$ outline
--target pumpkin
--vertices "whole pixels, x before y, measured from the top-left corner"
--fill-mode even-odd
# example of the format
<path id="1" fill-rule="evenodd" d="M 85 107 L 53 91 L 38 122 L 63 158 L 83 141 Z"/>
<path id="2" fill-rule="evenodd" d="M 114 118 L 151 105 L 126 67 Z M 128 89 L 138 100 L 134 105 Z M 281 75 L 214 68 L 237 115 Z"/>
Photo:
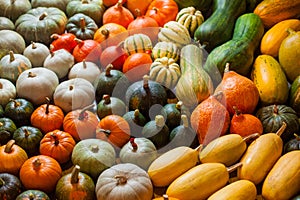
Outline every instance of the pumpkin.
<path id="1" fill-rule="evenodd" d="M 105 48 L 102 52 L 100 56 L 100 63 L 102 68 L 104 68 L 110 64 L 112 64 L 114 69 L 121 71 L 122 71 L 124 62 L 128 56 L 128 55 L 124 50 L 122 47 L 123 43 L 121 42 L 120 44 L 116 45 L 109 46 Z"/>
<path id="2" fill-rule="evenodd" d="M 281 137 L 284 142 L 286 142 L 292 138 L 293 138 L 293 134 L 298 132 L 299 128 L 299 123 L 297 115 L 295 111 L 290 107 L 286 105 L 278 105 L 274 104 L 276 105 L 271 105 L 262 107 L 257 110 L 256 115 L 260 120 L 262 122 L 263 128 L 263 133 L 268 133 L 277 131 L 282 123 L 282 122 L 286 122 L 287 126 L 283 134 L 281 134 Z"/>
<path id="3" fill-rule="evenodd" d="M 56 130 L 46 133 L 40 142 L 40 146 L 39 151 L 41 155 L 46 155 L 51 157 L 58 161 L 60 164 L 65 163 L 71 159 L 71 157 L 72 151 L 75 145 L 75 141 L 72 136 L 72 135 L 64 131 Z"/>
<path id="4" fill-rule="evenodd" d="M 22 192 L 22 184 L 17 176 L 7 173 L 0 173 L 0 198 L 2 199 L 11 200 L 15 200 L 18 195 Z"/>
<path id="5" fill-rule="evenodd" d="M 87 139 L 79 141 L 75 146 L 72 153 L 72 163 L 75 165 L 79 165 L 81 169 L 81 172 L 85 173 L 89 175 L 94 179 L 92 180 L 97 180 L 98 176 L 106 169 L 109 168 L 115 164 L 116 154 L 116 153 L 112 145 L 105 141 L 93 138 L 89 138 L 91 139 Z M 96 168 L 94 167 L 97 166 Z"/>
<path id="6" fill-rule="evenodd" d="M 23 36 L 26 43 L 30 44 L 31 41 L 44 43 L 47 47 L 51 42 L 50 36 L 55 33 L 62 34 L 65 30 L 65 26 L 67 22 L 67 18 L 64 12 L 57 8 L 53 7 L 37 7 L 39 8 L 34 8 L 25 13 L 26 14 L 21 15 L 15 23 L 16 30 L 19 34 Z"/>
<path id="7" fill-rule="evenodd" d="M 51 103 L 49 98 L 47 97 L 46 99 L 47 103 L 41 105 L 34 110 L 32 114 L 30 119 L 31 123 L 33 126 L 38 128 L 44 133 L 46 133 L 52 131 L 56 129 L 60 129 L 62 126 L 64 118 L 64 114 L 61 108 L 52 104 Z"/>
<path id="8" fill-rule="evenodd" d="M 143 127 L 147 122 L 146 118 L 140 113 L 138 109 L 133 110 L 135 111 L 129 111 L 125 113 L 122 117 L 127 121 L 130 127 L 131 132 L 131 136 L 136 137 L 142 137 L 141 132 Z"/>
<path id="9" fill-rule="evenodd" d="M 39 151 L 40 142 L 43 137 L 43 135 L 41 131 L 37 128 L 32 126 L 21 126 L 14 131 L 13 135 L 13 139 L 14 139 L 16 144 L 20 146 L 21 148 L 25 150 L 29 157 L 34 156 L 32 155 L 37 155 Z"/>
<path id="10" fill-rule="evenodd" d="M 257 105 L 259 100 L 259 92 L 253 81 L 246 77 L 237 73 L 236 72 L 229 69 L 229 63 L 227 63 L 225 67 L 224 74 L 222 80 L 219 84 L 215 90 L 215 93 L 222 91 L 224 95 L 224 99 L 223 101 L 225 104 L 231 116 L 235 113 L 233 106 L 236 106 L 243 113 L 253 113 L 256 108 Z"/>
<path id="11" fill-rule="evenodd" d="M 119 0 L 115 5 L 108 8 L 107 8 L 103 14 L 102 22 L 103 24 L 112 23 L 116 23 L 120 25 L 121 25 L 127 29 L 128 25 L 134 20 L 134 17 L 132 13 L 127 8 L 122 5 L 122 0 Z"/>
<path id="12" fill-rule="evenodd" d="M 77 44 L 73 50 L 72 54 L 74 57 L 76 62 L 80 62 L 84 60 L 89 61 L 96 63 L 98 63 L 99 57 L 99 56 L 101 53 L 101 49 L 99 45 L 99 43 L 92 39 L 82 40 L 81 40 L 77 38 L 74 40 L 78 43 Z"/>
<path id="13" fill-rule="evenodd" d="M 9 140 L 6 145 L 2 145 L 0 148 L 1 156 L 0 171 L 2 173 L 9 173 L 17 176 L 21 167 L 28 158 L 28 156 L 26 152 L 19 146 L 15 144 L 15 140 Z"/>
<path id="14" fill-rule="evenodd" d="M 88 110 L 93 104 L 82 109 L 78 109 L 68 112 L 65 117 L 63 121 L 63 130 L 71 134 L 75 141 L 78 141 L 90 138 L 94 138 L 95 136 L 96 127 L 99 121 L 97 117 L 96 113 L 93 112 Z"/>
<path id="15" fill-rule="evenodd" d="M 127 163 L 124 163 L 115 165 L 101 173 L 97 180 L 96 187 L 95 192 L 96 190 L 96 195 L 98 200 L 103 200 L 107 199 L 116 200 L 128 200 L 126 199 L 136 200 L 140 199 L 147 200 L 151 200 L 153 193 L 153 187 L 150 179 L 147 173 L 142 169 L 135 164 Z"/>
<path id="16" fill-rule="evenodd" d="M 12 52 L 22 54 L 26 46 L 24 38 L 18 33 L 16 31 L 10 30 L 0 30 L 0 59 L 9 53 L 9 51 L 14 51 Z"/>
<path id="17" fill-rule="evenodd" d="M 133 14 L 136 20 L 139 16 L 144 15 L 145 15 L 146 12 L 148 7 L 152 1 L 152 0 L 139 1 L 135 0 L 126 0 L 126 6 Z M 137 11 L 138 9 L 138 13 Z"/>
<path id="18" fill-rule="evenodd" d="M 93 39 L 94 34 L 98 27 L 94 20 L 88 16 L 84 14 L 80 13 L 77 13 L 70 17 L 66 25 L 66 31 L 70 33 L 72 33 L 78 38 L 82 40 L 91 39 Z"/>
<path id="19" fill-rule="evenodd" d="M 83 60 L 82 62 L 79 62 L 73 65 L 71 69 L 70 69 L 68 73 L 68 77 L 69 79 L 78 78 L 82 78 L 87 80 L 93 84 L 94 84 L 94 82 L 101 72 L 99 68 L 95 63 Z"/>
<path id="20" fill-rule="evenodd" d="M 31 2 L 32 8 L 43 7 L 54 7 L 58 8 L 63 11 L 66 12 L 66 7 L 68 3 L 69 0 L 55 0 L 51 1 L 43 0 L 31 0 Z"/>
<path id="21" fill-rule="evenodd" d="M 126 110 L 126 106 L 124 102 L 118 98 L 114 97 L 110 97 L 109 95 L 103 95 L 103 97 L 101 101 L 97 104 L 97 114 L 100 119 L 104 118 L 105 116 L 113 114 L 117 115 L 122 116 L 125 114 Z"/>
<path id="22" fill-rule="evenodd" d="M 29 101 L 25 99 L 21 98 L 16 98 L 18 99 L 12 99 L 6 104 L 5 109 L 5 116 L 13 120 L 17 127 L 30 124 L 30 117 L 34 110 L 33 104 Z"/>
<path id="23" fill-rule="evenodd" d="M 171 42 L 161 41 L 162 42 L 157 42 L 152 49 L 152 50 L 151 54 L 154 60 L 158 58 L 162 58 L 164 57 L 171 58 L 176 62 L 178 61 L 180 53 L 180 50 L 175 43 Z"/>
<path id="24" fill-rule="evenodd" d="M 16 83 L 16 81 L 21 73 L 26 70 L 32 68 L 32 66 L 31 62 L 28 58 L 21 54 L 15 54 L 14 52 L 10 51 L 8 55 L 4 56 L 0 61 L 0 77 L 3 78 L 7 79 L 13 83 Z"/>
<path id="25" fill-rule="evenodd" d="M 119 1 L 117 0 L 103 0 L 103 3 L 105 7 L 110 7 L 114 5 Z M 122 3 L 124 3 L 128 0 L 123 0 Z"/>
<path id="26" fill-rule="evenodd" d="M 101 0 L 69 0 L 66 9 L 66 13 L 69 18 L 74 15 L 78 13 L 81 13 L 86 15 L 93 19 L 94 22 L 98 25 L 99 25 L 103 22 L 102 21 L 103 14 L 105 10 L 106 9 Z"/>
<path id="27" fill-rule="evenodd" d="M 75 61 L 73 56 L 71 53 L 64 49 L 58 49 L 60 50 L 53 51 L 46 57 L 44 61 L 43 66 L 44 67 L 55 72 L 59 79 L 66 77 L 70 69 L 74 64 Z"/>
<path id="28" fill-rule="evenodd" d="M 1 20 L 0 25 L 0 30 L 14 30 L 15 28 L 14 24 L 9 18 L 5 17 L 0 17 L 0 22 Z"/>
<path id="29" fill-rule="evenodd" d="M 62 82 L 56 87 L 53 96 L 55 106 L 56 105 L 60 107 L 66 113 L 70 111 L 85 107 L 86 106 L 91 105 L 95 98 L 95 93 L 93 85 L 88 81 L 82 78 L 73 78 L 75 79 L 70 79 Z"/>
<path id="30" fill-rule="evenodd" d="M 50 200 L 50 198 L 45 192 L 38 190 L 26 190 L 24 191 L 16 197 L 16 200 Z"/>
<path id="31" fill-rule="evenodd" d="M 52 51 L 55 51 L 59 49 L 65 49 L 71 53 L 77 44 L 77 43 L 74 39 L 77 37 L 74 34 L 65 32 L 66 33 L 64 33 L 60 35 L 55 33 L 50 36 L 50 37 L 52 41 L 50 46 Z"/>
<path id="32" fill-rule="evenodd" d="M 130 138 L 130 141 L 125 144 L 120 151 L 119 155 L 121 163 L 131 163 L 136 165 L 147 171 L 149 166 L 158 156 L 158 154 L 155 146 L 152 142 L 152 141 L 146 138 L 142 137 L 140 138 Z"/>
<path id="33" fill-rule="evenodd" d="M 112 114 L 101 119 L 98 124 L 96 128 L 96 138 L 109 142 L 117 148 L 121 148 L 129 141 L 130 137 L 130 128 L 128 122 L 122 117 L 118 115 Z"/>
<path id="34" fill-rule="evenodd" d="M 135 53 L 145 53 L 152 50 L 152 42 L 149 36 L 145 34 L 139 33 L 128 36 L 123 43 L 123 48 L 125 52 L 129 55 L 131 55 Z"/>
<path id="35" fill-rule="evenodd" d="M 55 196 L 57 200 L 79 199 L 92 200 L 96 199 L 95 198 L 95 185 L 92 178 L 86 174 L 81 172 L 80 171 L 80 166 L 76 165 L 73 169 L 71 173 L 66 174 L 60 178 L 56 185 Z"/>
<path id="36" fill-rule="evenodd" d="M 224 135 L 228 131 L 230 124 L 230 114 L 226 108 L 218 99 L 222 98 L 223 94 L 219 92 L 218 94 L 212 95 L 197 105 L 195 109 L 193 110 L 190 118 L 192 127 L 197 133 L 198 140 L 200 144 L 206 145 L 213 140 L 220 136 Z"/>
<path id="37" fill-rule="evenodd" d="M 150 67 L 150 74 L 149 72 L 150 79 L 159 83 L 165 87 L 169 89 L 173 89 L 176 85 L 181 75 L 181 73 L 180 66 L 176 63 L 174 59 L 165 57 L 161 58 L 158 58 L 154 60 Z"/>
<path id="38" fill-rule="evenodd" d="M 45 59 L 50 54 L 49 49 L 47 46 L 42 43 L 31 42 L 31 44 L 26 47 L 23 52 L 23 55 L 27 57 L 30 61 L 32 65 L 32 67 L 42 67 Z"/>
<path id="39" fill-rule="evenodd" d="M 296 134 L 294 134 L 295 138 L 291 139 L 284 144 L 284 148 L 283 152 L 284 154 L 289 152 L 292 151 L 296 150 L 300 150 L 300 137 Z"/>
<path id="40" fill-rule="evenodd" d="M 54 92 L 59 83 L 59 80 L 55 72 L 43 67 L 36 67 L 29 70 L 27 70 L 20 74 L 16 82 L 16 89 L 18 97 L 24 98 L 27 99 L 35 105 L 40 105 L 45 103 L 45 101 L 46 97 L 47 97 L 52 100 Z"/>
<path id="41" fill-rule="evenodd" d="M 25 161 L 20 170 L 20 179 L 25 189 L 35 189 L 40 190 L 46 193 L 50 193 L 53 192 L 58 181 L 61 178 L 62 174 L 62 170 L 59 164 L 55 159 L 48 156 L 42 155 L 38 155 L 32 157 Z"/>
<path id="42" fill-rule="evenodd" d="M 142 81 L 139 81 L 134 83 L 129 86 L 126 92 L 125 96 L 126 98 L 125 103 L 128 107 L 129 110 L 133 110 L 138 109 L 146 118 L 148 120 L 150 119 L 151 109 L 155 105 L 157 104 L 163 106 L 168 103 L 167 102 L 167 95 L 165 90 L 163 86 L 156 82 L 149 80 L 149 76 L 145 75 Z"/>
<path id="43" fill-rule="evenodd" d="M 8 102 L 11 100 L 9 99 L 14 99 L 16 96 L 16 88 L 14 84 L 10 81 L 6 79 L 2 78 L 0 78 L 0 105 L 4 107 L 5 107 Z"/>
<path id="44" fill-rule="evenodd" d="M 30 10 L 32 8 L 31 3 L 29 0 L 24 0 L 26 1 L 20 0 L 14 0 L 10 1 L 5 1 L 1 2 L 1 7 L 2 7 L 0 11 L 0 16 L 2 16 L 6 17 L 10 19 L 14 22 L 18 19 L 18 17 Z"/>
<path id="45" fill-rule="evenodd" d="M 156 20 L 160 27 L 163 27 L 165 23 L 169 22 L 170 21 L 174 21 L 176 18 L 177 14 L 179 10 L 177 3 L 173 0 L 153 0 L 148 7 L 146 12 L 145 16 L 148 16 Z"/>
<path id="46" fill-rule="evenodd" d="M 0 120 L 0 146 L 6 144 L 11 138 L 12 140 L 13 134 L 14 132 L 17 128 L 14 122 L 9 118 L 5 117 L 1 117 Z"/>

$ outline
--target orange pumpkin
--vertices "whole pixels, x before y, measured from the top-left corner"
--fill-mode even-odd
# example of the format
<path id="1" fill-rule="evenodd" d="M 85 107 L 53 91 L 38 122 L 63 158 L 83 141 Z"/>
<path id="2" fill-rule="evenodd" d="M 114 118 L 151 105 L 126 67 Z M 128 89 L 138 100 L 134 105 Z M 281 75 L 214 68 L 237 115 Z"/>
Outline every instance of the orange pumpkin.
<path id="1" fill-rule="evenodd" d="M 102 0 L 103 5 L 108 8 L 109 7 L 110 7 L 116 4 L 119 0 Z M 122 3 L 125 3 L 126 1 L 127 0 L 123 0 Z"/>
<path id="2" fill-rule="evenodd" d="M 112 114 L 107 116 L 100 120 L 97 126 L 96 131 L 96 138 L 109 142 L 115 146 L 121 148 L 130 140 L 130 128 L 128 123 L 123 117 L 116 115 Z"/>
<path id="3" fill-rule="evenodd" d="M 38 128 L 44 133 L 46 133 L 52 131 L 56 129 L 60 129 L 62 126 L 64 118 L 64 113 L 61 108 L 55 105 L 51 104 L 50 105 L 50 100 L 51 99 L 47 98 L 47 103 L 40 106 L 34 110 L 31 116 L 31 123 L 34 127 Z"/>
<path id="4" fill-rule="evenodd" d="M 127 28 L 131 21 L 132 22 L 134 19 L 134 17 L 132 13 L 127 8 L 123 6 L 123 4 L 122 0 L 119 0 L 115 5 L 108 8 L 103 14 L 103 19 L 102 17 L 103 24 L 112 23 L 116 23 L 123 26 L 123 27 Z"/>
<path id="5" fill-rule="evenodd" d="M 15 140 L 11 140 L 7 142 L 7 144 L 0 147 L 0 161 L 1 159 L 0 166 L 0 173 L 10 173 L 14 175 L 18 175 L 20 169 L 23 164 L 28 158 L 28 156 L 26 152 L 19 146 L 15 144 Z"/>
<path id="6" fill-rule="evenodd" d="M 91 138 L 95 138 L 95 132 L 99 121 L 96 114 L 88 110 L 93 104 L 82 109 L 79 109 L 68 112 L 65 117 L 63 123 L 63 130 L 71 134 L 73 138 L 74 138 L 76 142 L 85 139 Z"/>
<path id="7" fill-rule="evenodd" d="M 33 189 L 42 190 L 43 192 L 50 193 L 54 191 L 57 183 L 60 178 L 61 178 L 62 174 L 62 170 L 59 164 L 55 159 L 50 157 L 50 156 L 41 155 L 37 155 L 32 157 L 25 161 L 20 170 L 20 172 L 19 176 L 22 183 L 26 190 L 27 189 Z"/>
<path id="8" fill-rule="evenodd" d="M 40 154 L 49 156 L 53 158 L 59 162 L 60 164 L 65 163 L 70 160 L 73 149 L 76 143 L 72 136 L 68 133 L 60 130 L 55 130 L 50 132 L 46 133 L 40 142 Z"/>
<path id="9" fill-rule="evenodd" d="M 85 40 L 81 40 L 76 38 L 75 40 L 77 43 L 77 44 L 73 50 L 72 55 L 73 55 L 76 62 L 82 62 L 83 60 L 92 62 L 97 63 L 99 62 L 99 56 L 101 53 L 101 48 L 99 44 L 99 43 L 94 40 L 90 39 Z"/>
<path id="10" fill-rule="evenodd" d="M 69 52 L 72 53 L 73 50 L 77 44 L 74 40 L 76 37 L 73 33 L 67 33 L 67 32 L 60 35 L 55 33 L 56 34 L 52 34 L 50 38 L 53 40 L 50 46 L 51 46 L 51 51 L 55 51 L 61 49 L 65 49 Z"/>
<path id="11" fill-rule="evenodd" d="M 149 6 L 152 1 L 153 0 L 146 0 L 140 1 L 142 0 L 127 0 L 126 2 L 126 6 L 136 18 L 138 15 L 139 14 L 134 11 L 137 9 L 140 11 L 141 15 L 145 15 L 147 10 Z"/>

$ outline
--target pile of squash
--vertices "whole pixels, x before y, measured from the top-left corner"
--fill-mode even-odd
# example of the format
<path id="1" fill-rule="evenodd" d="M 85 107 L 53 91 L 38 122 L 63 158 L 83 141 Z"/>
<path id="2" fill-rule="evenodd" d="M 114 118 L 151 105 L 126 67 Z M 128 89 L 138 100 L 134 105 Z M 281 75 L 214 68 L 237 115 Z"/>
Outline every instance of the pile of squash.
<path id="1" fill-rule="evenodd" d="M 0 0 L 0 199 L 9 200 L 37 199 L 75 200 L 152 200 L 202 200 L 238 199 L 292 200 L 300 199 L 300 98 L 300 1 L 294 0 L 85 0 Z"/>

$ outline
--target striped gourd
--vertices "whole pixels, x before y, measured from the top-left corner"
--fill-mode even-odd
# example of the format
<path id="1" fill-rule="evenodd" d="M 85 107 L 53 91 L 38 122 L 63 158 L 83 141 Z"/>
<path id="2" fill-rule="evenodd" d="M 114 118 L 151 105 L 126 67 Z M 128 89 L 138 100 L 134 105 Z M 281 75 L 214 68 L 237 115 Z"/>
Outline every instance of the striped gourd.
<path id="1" fill-rule="evenodd" d="M 180 67 L 172 58 L 162 57 L 164 58 L 159 58 L 155 59 L 150 68 L 150 79 L 159 83 L 169 89 L 173 89 L 177 83 L 178 79 L 179 79 L 181 74 Z"/>
<path id="2" fill-rule="evenodd" d="M 171 42 L 175 43 L 179 48 L 181 48 L 191 42 L 191 38 L 189 32 L 185 26 L 176 21 L 169 21 L 161 28 L 158 34 L 158 41 L 162 41 Z"/>
<path id="3" fill-rule="evenodd" d="M 176 21 L 185 26 L 188 30 L 191 36 L 192 38 L 194 34 L 194 33 L 198 26 L 199 26 L 204 22 L 204 18 L 200 10 L 196 10 L 194 7 L 190 6 L 191 7 L 182 8 L 178 13 L 176 17 Z"/>
<path id="4" fill-rule="evenodd" d="M 158 58 L 166 57 L 174 59 L 175 63 L 179 59 L 180 51 L 176 44 L 172 42 L 167 42 L 163 41 L 155 44 L 152 50 L 152 56 L 154 60 Z"/>
<path id="5" fill-rule="evenodd" d="M 124 41 L 123 46 L 123 48 L 128 55 L 130 55 L 134 53 L 144 53 L 147 51 L 152 50 L 152 42 L 149 36 L 145 34 L 139 33 L 137 34 L 131 35 L 127 37 Z"/>

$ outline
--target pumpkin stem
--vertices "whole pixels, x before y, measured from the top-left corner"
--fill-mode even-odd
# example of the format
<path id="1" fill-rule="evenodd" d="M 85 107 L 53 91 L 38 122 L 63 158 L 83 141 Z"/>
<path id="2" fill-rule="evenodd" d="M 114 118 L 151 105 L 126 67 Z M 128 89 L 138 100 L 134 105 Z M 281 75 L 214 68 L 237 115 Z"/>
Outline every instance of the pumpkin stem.
<path id="1" fill-rule="evenodd" d="M 52 132 L 50 136 L 54 139 L 54 144 L 56 147 L 59 143 L 59 141 L 57 135 L 53 133 Z"/>
<path id="2" fill-rule="evenodd" d="M 59 34 L 55 33 L 51 35 L 50 38 L 54 40 L 56 40 L 61 36 Z M 52 46 L 53 46 L 53 45 L 52 44 Z"/>
<path id="3" fill-rule="evenodd" d="M 36 49 L 37 47 L 35 42 L 31 41 L 31 45 L 32 49 Z"/>
<path id="4" fill-rule="evenodd" d="M 14 52 L 13 51 L 9 51 L 10 61 L 11 62 L 13 62 L 15 59 Z"/>
<path id="5" fill-rule="evenodd" d="M 79 178 L 80 166 L 78 165 L 74 165 L 76 166 L 72 169 L 71 176 L 70 180 L 71 184 L 77 184 L 79 182 Z"/>
<path id="6" fill-rule="evenodd" d="M 181 110 L 183 103 L 182 101 L 178 101 L 175 106 L 175 107 L 177 110 Z"/>
<path id="7" fill-rule="evenodd" d="M 43 13 L 42 14 L 39 18 L 39 20 L 45 20 L 43 19 L 49 15 L 45 12 Z"/>
<path id="8" fill-rule="evenodd" d="M 187 116 L 184 114 L 182 115 L 181 116 L 182 124 L 184 128 L 189 128 L 189 124 Z"/>
<path id="9" fill-rule="evenodd" d="M 45 114 L 49 114 L 50 98 L 48 97 L 46 97 L 46 103 Z"/>
<path id="10" fill-rule="evenodd" d="M 238 116 L 242 114 L 241 111 L 236 107 L 238 106 L 233 106 L 233 110 L 235 111 L 235 115 Z"/>
<path id="11" fill-rule="evenodd" d="M 72 85 L 70 85 L 69 88 L 70 91 L 74 89 L 74 86 Z"/>
<path id="12" fill-rule="evenodd" d="M 39 158 L 36 158 L 33 162 L 33 166 L 35 170 L 39 169 L 42 163 L 41 162 Z"/>
<path id="13" fill-rule="evenodd" d="M 20 106 L 22 104 L 14 99 L 10 99 L 10 101 L 13 101 L 14 105 L 15 108 Z"/>
<path id="14" fill-rule="evenodd" d="M 230 67 L 229 69 L 230 65 L 230 63 L 226 63 L 225 66 L 224 73 L 226 73 L 230 71 Z"/>
<path id="15" fill-rule="evenodd" d="M 143 87 L 144 89 L 148 89 L 149 87 L 149 76 L 148 75 L 144 75 L 143 78 Z"/>
<path id="16" fill-rule="evenodd" d="M 30 71 L 29 73 L 28 71 L 28 78 L 32 78 L 36 77 L 36 73 L 35 75 L 34 73 Z"/>
<path id="17" fill-rule="evenodd" d="M 278 106 L 275 104 L 273 107 L 273 113 L 277 115 L 278 113 Z"/>
<path id="18" fill-rule="evenodd" d="M 116 5 L 117 8 L 122 8 L 122 1 L 124 0 L 118 0 L 117 4 Z"/>
<path id="19" fill-rule="evenodd" d="M 15 140 L 9 140 L 5 146 L 4 151 L 6 153 L 11 153 L 12 152 L 12 148 L 15 143 Z"/>
<path id="20" fill-rule="evenodd" d="M 237 163 L 229 167 L 227 167 L 227 169 L 228 173 L 230 173 L 234 171 L 238 168 L 242 166 L 242 163 L 240 162 L 238 163 Z"/>
<path id="21" fill-rule="evenodd" d="M 82 64 L 84 69 L 88 68 L 87 67 L 86 61 L 87 60 L 83 59 Z"/>
<path id="22" fill-rule="evenodd" d="M 201 144 L 195 148 L 195 151 L 201 152 L 203 148 L 203 144 Z"/>
<path id="23" fill-rule="evenodd" d="M 95 104 L 91 104 L 83 108 L 79 115 L 78 119 L 81 120 L 83 120 L 87 118 L 88 117 L 88 113 L 86 111 L 93 107 L 94 105 Z"/>
<path id="24" fill-rule="evenodd" d="M 139 146 L 135 143 L 134 139 L 135 141 L 135 138 L 130 138 L 130 143 L 132 147 L 132 151 L 135 152 L 137 151 L 138 147 Z"/>
<path id="25" fill-rule="evenodd" d="M 104 104 L 108 105 L 109 103 L 110 105 L 111 101 L 110 95 L 106 94 L 104 94 L 102 99 L 104 100 Z"/>
<path id="26" fill-rule="evenodd" d="M 117 176 L 113 177 L 117 179 L 117 185 L 125 185 L 123 184 L 127 183 L 127 177 L 126 177 L 123 175 L 115 175 Z"/>
<path id="27" fill-rule="evenodd" d="M 136 16 L 138 17 L 142 16 L 140 9 L 136 8 L 135 11 Z"/>
<path id="28" fill-rule="evenodd" d="M 78 38 L 74 38 L 74 41 L 79 45 L 83 45 L 84 41 Z"/>
<path id="29" fill-rule="evenodd" d="M 30 130 L 29 132 L 27 128 L 24 129 L 25 138 L 28 138 L 30 135 Z"/>
<path id="30" fill-rule="evenodd" d="M 292 134 L 294 135 L 297 141 L 300 141 L 300 135 L 299 137 L 296 133 Z"/>
<path id="31" fill-rule="evenodd" d="M 135 109 L 134 112 L 134 119 L 138 119 L 140 113 L 138 109 Z"/>
<path id="32" fill-rule="evenodd" d="M 243 137 L 243 141 L 247 142 L 253 139 L 255 139 L 259 137 L 261 135 L 258 133 L 253 133 L 255 134 L 251 134 L 247 136 Z"/>
<path id="33" fill-rule="evenodd" d="M 277 130 L 276 135 L 281 136 L 285 130 L 287 126 L 286 122 L 282 122 L 282 126 Z"/>
<path id="34" fill-rule="evenodd" d="M 289 35 L 295 33 L 295 30 L 291 29 L 293 28 L 289 28 L 285 31 L 287 31 Z"/>
<path id="35" fill-rule="evenodd" d="M 2 127 L 4 125 L 3 122 L 0 122 L 0 127 Z"/>
<path id="36" fill-rule="evenodd" d="M 90 2 L 87 0 L 82 0 L 81 3 L 84 4 L 88 4 Z"/>
<path id="37" fill-rule="evenodd" d="M 106 136 L 106 137 L 110 137 L 109 136 L 111 133 L 111 131 L 106 129 L 100 129 L 102 128 L 98 129 L 99 131 L 104 133 Z"/>
<path id="38" fill-rule="evenodd" d="M 157 7 L 154 7 L 151 9 L 155 11 L 155 14 L 157 14 L 159 10 Z"/>
<path id="39" fill-rule="evenodd" d="M 108 64 L 106 67 L 105 72 L 105 76 L 110 77 L 112 76 L 111 73 L 112 68 L 113 70 L 113 65 L 112 64 Z"/>
<path id="40" fill-rule="evenodd" d="M 97 153 L 99 151 L 99 147 L 97 145 L 93 145 L 91 148 L 91 150 L 93 153 Z"/>
<path id="41" fill-rule="evenodd" d="M 108 38 L 110 33 L 108 29 L 106 28 L 102 30 L 101 29 L 101 34 L 104 35 L 105 38 L 107 39 Z"/>
<path id="42" fill-rule="evenodd" d="M 29 200 L 34 200 L 35 198 L 35 196 L 31 191 L 29 195 Z"/>
<path id="43" fill-rule="evenodd" d="M 156 127 L 157 125 L 160 129 L 161 128 L 165 125 L 165 121 L 163 116 L 161 115 L 157 115 L 155 118 Z"/>
<path id="44" fill-rule="evenodd" d="M 0 188 L 5 185 L 5 181 L 1 178 L 0 179 Z"/>
<path id="45" fill-rule="evenodd" d="M 84 18 L 82 18 L 84 17 L 80 18 L 80 28 L 82 32 L 84 32 L 86 27 L 86 22 Z"/>

